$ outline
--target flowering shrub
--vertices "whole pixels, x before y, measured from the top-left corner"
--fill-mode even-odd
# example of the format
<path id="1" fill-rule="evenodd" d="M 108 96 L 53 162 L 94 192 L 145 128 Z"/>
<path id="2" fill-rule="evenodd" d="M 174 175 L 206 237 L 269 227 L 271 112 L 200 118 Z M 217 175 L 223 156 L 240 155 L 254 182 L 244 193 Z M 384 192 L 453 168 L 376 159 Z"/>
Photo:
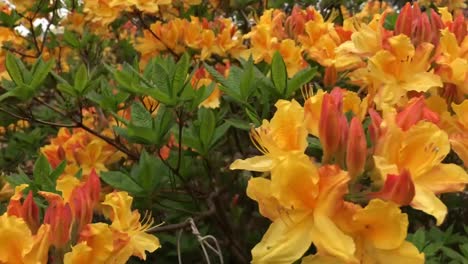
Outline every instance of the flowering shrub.
<path id="1" fill-rule="evenodd" d="M 303 263 L 465 263 L 468 258 L 467 195 L 465 189 L 468 179 L 468 32 L 465 1 L 380 2 L 340 1 L 267 1 L 109 0 L 23 1 L 9 0 L 0 8 L 0 126 L 1 207 L 0 221 L 0 263 L 125 263 L 156 262 Z"/>

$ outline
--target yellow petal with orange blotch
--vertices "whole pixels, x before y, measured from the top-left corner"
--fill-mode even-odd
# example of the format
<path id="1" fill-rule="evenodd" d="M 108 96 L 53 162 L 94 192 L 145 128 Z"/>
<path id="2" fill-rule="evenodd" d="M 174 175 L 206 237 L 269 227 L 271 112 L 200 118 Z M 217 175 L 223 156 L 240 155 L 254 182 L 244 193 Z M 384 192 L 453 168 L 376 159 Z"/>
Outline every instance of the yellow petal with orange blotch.
<path id="1" fill-rule="evenodd" d="M 447 213 L 447 208 L 443 202 L 430 190 L 422 186 L 415 185 L 415 195 L 410 205 L 414 208 L 422 211 L 435 217 L 437 225 L 441 225 L 443 222 Z"/>

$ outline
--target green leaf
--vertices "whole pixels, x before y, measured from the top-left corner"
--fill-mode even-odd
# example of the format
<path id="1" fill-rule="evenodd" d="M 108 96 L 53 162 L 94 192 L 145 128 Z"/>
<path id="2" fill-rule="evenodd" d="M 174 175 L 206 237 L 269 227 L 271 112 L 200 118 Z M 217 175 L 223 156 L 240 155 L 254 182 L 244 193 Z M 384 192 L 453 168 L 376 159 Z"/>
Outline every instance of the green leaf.
<path id="1" fill-rule="evenodd" d="M 12 185 L 14 187 L 18 186 L 22 184 L 26 184 L 30 185 L 33 183 L 31 179 L 21 170 L 20 170 L 18 174 L 14 174 L 7 176 L 6 177 L 6 181 Z"/>
<path id="2" fill-rule="evenodd" d="M 240 119 L 236 119 L 232 118 L 230 119 L 226 119 L 225 122 L 236 128 L 243 130 L 249 131 L 251 128 L 251 123 L 250 123 L 247 121 Z"/>
<path id="3" fill-rule="evenodd" d="M 308 68 L 302 70 L 297 73 L 289 80 L 288 81 L 287 88 L 286 97 L 290 97 L 295 92 L 308 82 L 312 80 L 312 79 L 315 75 L 317 71 L 317 69 L 308 67 Z"/>
<path id="4" fill-rule="evenodd" d="M 152 127 L 152 117 L 148 110 L 139 102 L 134 102 L 131 107 L 131 124 L 139 127 L 150 128 Z"/>
<path id="5" fill-rule="evenodd" d="M 250 55 L 248 62 L 245 64 L 244 69 L 240 82 L 240 90 L 241 98 L 246 102 L 248 98 L 252 92 L 252 86 L 254 75 L 253 65 L 254 65 L 252 57 Z"/>
<path id="6" fill-rule="evenodd" d="M 441 249 L 444 253 L 447 256 L 453 260 L 455 260 L 459 261 L 464 264 L 467 263 L 468 263 L 468 261 L 464 256 L 452 249 L 448 247 L 442 247 Z"/>
<path id="7" fill-rule="evenodd" d="M 143 188 L 136 183 L 130 176 L 119 171 L 108 171 L 106 172 L 101 172 L 100 178 L 105 182 L 111 186 L 117 189 L 121 190 L 126 191 L 132 194 L 140 194 L 144 192 Z"/>
<path id="8" fill-rule="evenodd" d="M 9 52 L 8 51 L 6 58 L 6 68 L 12 80 L 18 85 L 24 84 L 23 74 L 22 73 L 21 68 L 26 68 L 24 66 L 24 65 L 21 67 L 20 64 L 24 64 L 21 61 Z"/>
<path id="9" fill-rule="evenodd" d="M 190 65 L 189 60 L 189 55 L 185 52 L 176 65 L 172 83 L 173 89 L 176 93 L 177 94 L 179 94 L 184 87 L 189 69 Z M 171 97 L 175 96 L 172 93 Z"/>
<path id="10" fill-rule="evenodd" d="M 409 241 L 413 243 L 418 249 L 420 251 L 422 251 L 426 243 L 425 232 L 424 228 L 419 228 L 414 234 L 408 235 Z"/>
<path id="11" fill-rule="evenodd" d="M 215 129 L 216 123 L 216 118 L 214 113 L 211 109 L 201 108 L 200 107 L 198 114 L 198 119 L 200 122 L 200 139 L 202 143 L 202 145 L 208 148 L 211 144 L 211 143 Z"/>
<path id="12" fill-rule="evenodd" d="M 33 90 L 36 90 L 42 83 L 51 71 L 53 66 L 55 63 L 54 59 L 47 62 L 45 62 L 41 59 L 39 59 L 34 66 L 32 74 L 32 79 L 30 85 Z"/>
<path id="13" fill-rule="evenodd" d="M 59 177 L 65 170 L 67 164 L 66 160 L 64 160 L 55 168 L 49 176 L 52 182 L 56 182 L 56 181 Z"/>
<path id="14" fill-rule="evenodd" d="M 70 46 L 74 48 L 78 48 L 80 45 L 80 43 L 78 39 L 73 32 L 67 30 L 64 32 L 63 39 L 69 46 Z"/>
<path id="15" fill-rule="evenodd" d="M 165 175 L 164 174 L 168 168 L 163 164 L 162 164 L 161 160 L 155 157 L 150 155 L 145 151 L 143 151 L 140 157 L 139 163 L 133 167 L 131 172 L 132 178 L 136 180 L 141 187 L 148 193 L 153 192 L 156 187 L 160 184 L 162 179 Z"/>
<path id="16" fill-rule="evenodd" d="M 287 82 L 287 72 L 285 63 L 280 53 L 279 52 L 275 52 L 275 53 L 272 60 L 271 69 L 271 74 L 272 80 L 275 86 L 275 87 L 280 94 L 284 96 L 286 92 Z"/>
<path id="17" fill-rule="evenodd" d="M 254 124 L 257 127 L 261 125 L 261 123 L 260 119 L 257 114 L 248 108 L 245 108 L 245 111 L 247 115 Z"/>
<path id="18" fill-rule="evenodd" d="M 230 127 L 230 124 L 226 122 L 226 123 L 223 124 L 217 127 L 216 128 L 213 136 L 211 146 L 209 147 L 213 147 L 219 140 L 225 136 L 227 132 Z"/>
<path id="19" fill-rule="evenodd" d="M 33 173 L 34 181 L 38 186 L 42 186 L 41 190 L 48 191 L 52 192 L 55 191 L 55 182 L 50 178 L 51 169 L 50 165 L 47 159 L 44 155 L 41 154 L 36 161 L 34 167 Z"/>
<path id="20" fill-rule="evenodd" d="M 77 71 L 76 75 L 73 77 L 75 77 L 74 84 L 74 88 L 79 94 L 83 94 L 88 82 L 88 71 L 85 65 L 83 64 L 81 64 Z"/>

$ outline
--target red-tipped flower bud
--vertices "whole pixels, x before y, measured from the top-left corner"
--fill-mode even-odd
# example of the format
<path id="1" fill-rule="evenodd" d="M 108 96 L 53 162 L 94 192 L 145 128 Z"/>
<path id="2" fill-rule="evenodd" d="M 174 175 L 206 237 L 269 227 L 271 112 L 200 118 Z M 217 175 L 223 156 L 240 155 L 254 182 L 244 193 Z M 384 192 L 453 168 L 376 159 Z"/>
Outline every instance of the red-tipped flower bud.
<path id="1" fill-rule="evenodd" d="M 367 155 L 367 145 L 364 130 L 360 121 L 357 117 L 353 117 L 349 129 L 349 133 L 347 145 L 346 164 L 348 172 L 351 178 L 354 178 L 359 175 L 364 171 Z"/>
<path id="2" fill-rule="evenodd" d="M 422 120 L 426 120 L 434 123 L 438 123 L 440 119 L 437 113 L 429 109 L 426 105 L 423 96 L 415 98 L 412 98 L 406 107 L 402 111 L 398 113 L 396 117 L 396 121 L 397 125 L 405 131 L 417 123 Z"/>
<path id="3" fill-rule="evenodd" d="M 338 106 L 331 94 L 325 94 L 323 98 L 321 113 L 319 124 L 319 135 L 320 141 L 322 145 L 324 154 L 323 157 L 323 162 L 325 163 L 329 162 L 331 158 L 337 151 L 339 146 L 340 140 L 340 135 L 339 131 L 340 125 L 339 121 L 342 114 L 338 109 Z"/>
<path id="4" fill-rule="evenodd" d="M 371 199 L 377 198 L 389 201 L 393 201 L 397 204 L 402 206 L 410 204 L 414 197 L 415 193 L 415 188 L 409 170 L 402 170 L 400 175 L 396 175 L 388 174 L 383 187 L 379 192 L 368 194 Z"/>

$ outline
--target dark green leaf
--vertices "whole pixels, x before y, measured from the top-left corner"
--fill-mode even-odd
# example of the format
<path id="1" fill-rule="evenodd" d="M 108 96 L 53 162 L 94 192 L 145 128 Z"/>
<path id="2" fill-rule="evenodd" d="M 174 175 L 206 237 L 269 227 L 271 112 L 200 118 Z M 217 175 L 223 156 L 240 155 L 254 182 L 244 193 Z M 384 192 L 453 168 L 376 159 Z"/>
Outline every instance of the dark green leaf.
<path id="1" fill-rule="evenodd" d="M 143 192 L 144 191 L 142 187 L 140 186 L 128 175 L 118 171 L 110 171 L 106 172 L 101 172 L 100 178 L 105 182 L 111 186 L 117 189 L 121 190 L 126 191 L 132 194 L 139 194 Z"/>
<path id="2" fill-rule="evenodd" d="M 275 52 L 275 53 L 272 60 L 271 69 L 271 74 L 272 80 L 275 86 L 275 87 L 280 94 L 284 96 L 286 92 L 287 82 L 287 72 L 285 63 L 280 53 L 279 52 Z"/>

